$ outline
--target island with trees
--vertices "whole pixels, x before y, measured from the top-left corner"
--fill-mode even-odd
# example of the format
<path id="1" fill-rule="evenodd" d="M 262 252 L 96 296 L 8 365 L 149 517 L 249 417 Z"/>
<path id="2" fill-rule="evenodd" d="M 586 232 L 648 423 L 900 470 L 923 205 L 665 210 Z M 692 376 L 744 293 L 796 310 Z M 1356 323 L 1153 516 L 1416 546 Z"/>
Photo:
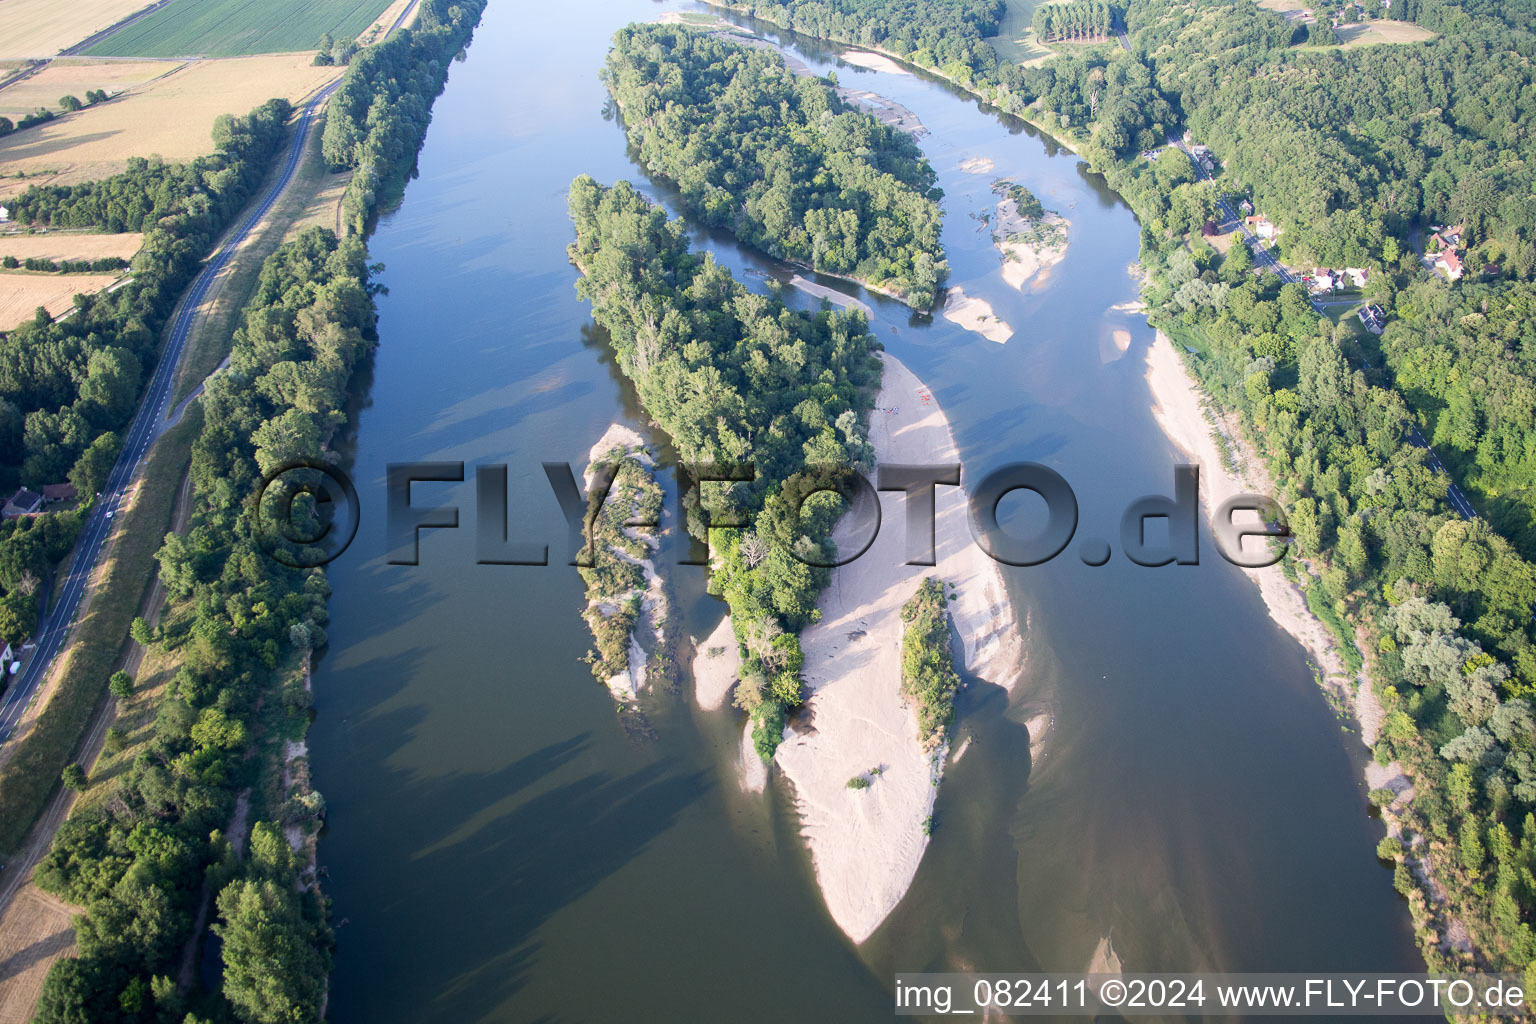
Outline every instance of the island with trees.
<path id="1" fill-rule="evenodd" d="M 940 242 L 941 213 L 934 172 L 907 134 L 845 104 L 831 83 L 793 73 L 777 53 L 675 24 L 631 25 L 617 33 L 603 73 L 640 162 L 650 173 L 675 185 L 688 212 L 704 223 L 726 229 L 769 254 L 859 282 L 899 298 L 918 309 L 929 309 L 948 270 Z"/>
<path id="2" fill-rule="evenodd" d="M 831 527 L 845 504 L 824 477 L 869 460 L 865 418 L 879 384 L 880 368 L 862 314 L 824 311 L 809 315 L 747 290 L 710 256 L 691 253 L 686 230 L 624 181 L 607 188 L 584 176 L 572 184 L 568 205 L 577 233 L 569 255 L 582 274 L 577 289 L 611 339 L 620 369 L 633 381 L 645 411 L 670 435 L 684 467 L 752 465 L 755 474 L 738 482 L 703 482 L 685 500 L 688 533 L 712 546 L 711 590 L 726 600 L 744 654 L 735 701 L 752 716 L 757 751 L 766 761 L 780 741 L 787 715 L 802 700 L 800 629 L 818 616 L 815 599 L 830 577 L 824 566 L 832 563 Z"/>

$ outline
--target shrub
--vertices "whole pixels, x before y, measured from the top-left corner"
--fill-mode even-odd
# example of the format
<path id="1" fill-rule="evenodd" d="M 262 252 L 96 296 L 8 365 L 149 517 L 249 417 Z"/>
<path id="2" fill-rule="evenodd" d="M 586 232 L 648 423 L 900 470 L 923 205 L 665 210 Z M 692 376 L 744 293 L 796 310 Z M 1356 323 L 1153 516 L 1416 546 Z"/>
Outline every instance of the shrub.
<path id="1" fill-rule="evenodd" d="M 847 788 L 853 790 L 862 790 L 870 787 L 871 783 L 869 779 L 862 775 L 857 775 L 847 781 Z"/>

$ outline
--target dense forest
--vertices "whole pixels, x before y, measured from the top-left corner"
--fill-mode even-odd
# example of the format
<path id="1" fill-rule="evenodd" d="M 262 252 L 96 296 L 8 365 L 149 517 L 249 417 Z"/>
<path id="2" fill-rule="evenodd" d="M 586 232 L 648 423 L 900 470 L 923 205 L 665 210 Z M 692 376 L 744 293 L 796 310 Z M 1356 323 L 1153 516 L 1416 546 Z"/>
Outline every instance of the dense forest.
<path id="1" fill-rule="evenodd" d="M 282 830 L 315 828 L 321 805 L 310 793 L 288 793 L 261 773 L 264 759 L 244 756 L 264 731 L 303 735 L 311 702 L 296 664 L 324 642 L 328 586 L 321 570 L 288 569 L 263 555 L 263 546 L 287 542 L 256 534 L 249 499 L 274 459 L 323 458 L 322 439 L 334 429 L 352 372 L 371 344 L 374 316 L 363 244 L 312 228 L 269 258 L 235 335 L 231 368 L 208 381 L 202 402 L 204 423 L 192 453 L 195 514 L 186 538 L 170 533 L 159 557 L 170 606 L 164 626 L 139 637 L 178 655 L 180 668 L 160 703 L 153 731 L 108 799 L 68 818 L 35 875 L 39 886 L 85 908 L 76 925 L 79 958 L 61 960 L 50 971 L 35 1020 L 42 1024 L 88 1020 L 95 1024 L 181 1018 L 189 1009 L 210 1019 L 265 1023 L 318 1021 L 330 940 L 320 893 L 298 883 L 301 869 Z M 215 898 L 225 967 L 222 995 L 191 996 L 173 981 L 204 892 Z M 244 858 L 224 836 L 241 790 L 248 790 L 256 823 Z"/>
<path id="2" fill-rule="evenodd" d="M 1406 767 L 1416 795 L 1392 806 L 1405 838 L 1384 840 L 1378 854 L 1396 862 L 1396 885 L 1409 900 L 1422 950 L 1432 967 L 1492 966 L 1522 970 L 1536 958 L 1536 727 L 1531 702 L 1536 686 L 1532 609 L 1536 604 L 1532 379 L 1526 348 L 1536 254 L 1532 119 L 1536 116 L 1536 10 L 1487 0 L 1395 0 L 1391 14 L 1439 34 L 1425 43 L 1338 48 L 1329 20 L 1357 21 L 1359 9 L 1322 3 L 1312 32 L 1246 0 L 1130 1 L 1125 10 L 1130 52 L 1102 50 L 1025 67 L 992 60 L 974 48 L 987 23 L 956 17 L 958 0 L 912 0 L 886 34 L 941 31 L 948 52 L 969 54 L 964 67 L 903 54 L 1067 140 L 1139 213 L 1154 321 L 1194 354 L 1188 362 L 1220 405 L 1236 411 L 1281 489 L 1301 558 L 1284 563 L 1306 590 L 1308 605 L 1337 636 L 1346 661 L 1363 661 L 1387 713 L 1374 756 Z M 1371 272 L 1364 296 L 1388 314 L 1382 338 L 1315 313 L 1304 289 L 1255 272 L 1248 248 L 1235 244 L 1224 259 L 1201 239 L 1200 227 L 1215 214 L 1215 191 L 1196 181 L 1187 156 L 1164 141 L 1187 130 L 1218 157 L 1218 187 L 1247 198 L 1279 227 L 1278 254 L 1297 269 L 1351 265 Z M 893 11 L 880 0 L 843 0 L 821 30 L 789 7 L 757 5 L 757 15 L 840 42 L 878 46 L 872 21 Z M 1447 481 L 1407 437 L 1406 422 L 1418 422 L 1489 518 L 1467 520 L 1446 504 Z M 1428 229 L 1449 223 L 1468 275 L 1452 286 L 1419 259 L 1444 243 Z M 1464 955 L 1443 940 L 1453 919 L 1467 926 L 1476 952 Z"/>
<path id="3" fill-rule="evenodd" d="M 1004 0 L 746 0 L 742 2 L 708 1 L 802 33 L 848 44 L 885 50 L 920 66 L 934 69 L 965 84 L 995 78 L 998 60 L 987 39 L 997 34 L 1007 7 Z"/>
<path id="4" fill-rule="evenodd" d="M 583 274 L 577 292 L 593 305 L 593 319 L 607 331 L 623 373 L 633 381 L 647 413 L 670 435 L 684 467 L 753 465 L 756 479 L 737 483 L 702 483 L 687 512 L 689 534 L 712 545 L 711 588 L 727 601 L 744 658 L 736 700 L 754 720 L 757 750 L 766 760 L 780 740 L 788 709 L 801 702 L 799 629 L 819 616 L 815 600 L 830 576 L 807 562 L 830 565 L 834 552 L 829 535 L 843 502 L 834 494 L 818 490 L 844 467 L 868 463 L 871 453 L 864 426 L 881 374 L 862 315 L 837 312 L 801 313 L 746 289 L 710 256 L 691 253 L 683 224 L 649 203 L 626 181 L 607 189 L 586 176 L 572 184 L 568 206 L 577 232 L 569 255 Z M 703 511 L 717 524 L 748 519 L 742 528 L 709 530 Z"/>
<path id="5" fill-rule="evenodd" d="M 845 105 L 827 81 L 793 74 L 777 53 L 675 25 L 630 26 L 617 33 L 602 76 L 623 113 L 628 136 L 646 170 L 675 184 L 690 212 L 707 224 L 722 227 L 770 254 L 859 280 L 893 293 L 921 310 L 930 307 L 947 270 L 939 238 L 941 217 L 934 173 L 909 136 Z"/>
<path id="6" fill-rule="evenodd" d="M 466 46 L 488 0 L 423 0 L 413 25 L 381 43 L 369 46 L 352 58 L 340 87 L 329 104 L 322 142 L 323 156 L 333 171 L 353 171 L 341 206 L 348 232 L 366 234 L 376 211 L 399 196 L 415 168 L 416 155 L 429 127 L 433 102 L 447 81 L 449 64 Z"/>

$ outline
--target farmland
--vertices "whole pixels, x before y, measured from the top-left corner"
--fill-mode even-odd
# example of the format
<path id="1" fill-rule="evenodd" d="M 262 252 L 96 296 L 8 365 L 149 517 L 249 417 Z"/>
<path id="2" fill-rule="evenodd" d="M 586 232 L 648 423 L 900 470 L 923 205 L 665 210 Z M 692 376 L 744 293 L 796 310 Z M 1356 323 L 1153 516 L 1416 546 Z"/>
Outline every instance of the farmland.
<path id="1" fill-rule="evenodd" d="M 155 61 L 137 62 L 86 60 L 75 58 L 59 58 L 37 73 L 0 91 L 0 115 L 16 119 L 41 107 L 59 111 L 59 98 L 69 93 L 83 99 L 88 91 L 101 90 L 114 95 L 174 71 L 181 66 L 179 62 Z"/>
<path id="2" fill-rule="evenodd" d="M 69 950 L 73 944 L 72 920 L 74 909 L 28 884 L 0 913 L 0 963 L 7 964 L 7 971 L 0 978 L 0 1024 L 25 1024 L 29 1020 L 44 978 L 54 959 Z"/>
<path id="3" fill-rule="evenodd" d="M 9 330 L 31 317 L 39 305 L 44 306 L 55 317 L 71 308 L 74 294 L 91 293 L 104 289 L 117 281 L 121 275 L 107 274 L 59 274 L 15 272 L 0 272 L 0 331 Z"/>
<path id="4" fill-rule="evenodd" d="M 315 49 L 322 34 L 329 33 L 338 40 L 358 36 L 389 5 L 390 0 L 177 0 L 87 50 L 90 55 L 125 57 L 235 56 Z"/>
<path id="5" fill-rule="evenodd" d="M 150 0 L 4 0 L 4 31 L 0 31 L 0 59 L 45 58 L 86 39 L 96 32 L 109 27 L 138 10 L 148 6 Z"/>
<path id="6" fill-rule="evenodd" d="M 213 151 L 211 131 L 215 119 L 223 113 L 243 113 L 278 95 L 297 102 L 332 81 L 342 69 L 312 66 L 308 54 L 283 54 L 191 63 L 144 84 L 130 88 L 120 97 L 0 139 L 0 199 L 36 183 L 67 184 L 104 177 L 125 169 L 127 157 L 159 155 L 167 160 L 187 160 Z"/>
<path id="7" fill-rule="evenodd" d="M 71 233 L 54 231 L 46 234 L 0 234 L 0 257 L 13 256 L 22 261 L 31 258 L 49 259 L 56 262 L 66 260 L 92 260 L 105 257 L 120 257 L 128 260 L 141 248 L 143 235 L 139 233 Z"/>

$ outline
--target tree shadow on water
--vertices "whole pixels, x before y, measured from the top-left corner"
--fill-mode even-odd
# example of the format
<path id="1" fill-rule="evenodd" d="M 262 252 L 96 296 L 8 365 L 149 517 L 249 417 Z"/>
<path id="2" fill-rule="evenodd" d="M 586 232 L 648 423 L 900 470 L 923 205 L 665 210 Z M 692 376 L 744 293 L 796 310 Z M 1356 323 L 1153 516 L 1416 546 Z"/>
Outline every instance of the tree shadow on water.
<path id="1" fill-rule="evenodd" d="M 537 962 L 537 928 L 624 866 L 673 825 L 680 812 L 707 792 L 710 784 L 704 772 L 677 772 L 671 759 L 656 761 L 622 777 L 601 770 L 543 789 L 496 813 L 517 793 L 529 790 L 580 754 L 589 742 L 586 733 L 548 746 L 500 770 L 479 776 L 460 775 L 401 785 L 391 801 L 394 816 L 412 822 L 415 852 L 394 863 L 390 888 L 409 884 L 409 900 L 380 901 L 369 916 L 370 942 L 408 943 L 430 934 L 431 963 L 450 966 L 451 982 L 434 981 L 430 965 L 417 993 L 392 993 L 394 997 L 415 995 L 424 1005 L 392 1004 L 400 1019 L 458 1021 L 485 1019 L 525 986 Z"/>

